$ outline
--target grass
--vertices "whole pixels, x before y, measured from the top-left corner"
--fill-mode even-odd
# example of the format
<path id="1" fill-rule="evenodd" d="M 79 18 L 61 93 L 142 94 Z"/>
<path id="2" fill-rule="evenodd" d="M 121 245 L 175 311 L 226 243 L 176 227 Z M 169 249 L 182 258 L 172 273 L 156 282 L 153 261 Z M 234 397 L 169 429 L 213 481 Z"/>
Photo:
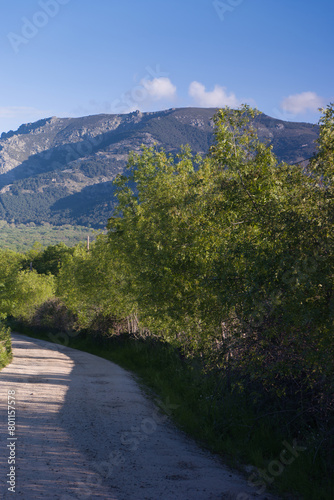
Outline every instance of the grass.
<path id="1" fill-rule="evenodd" d="M 141 340 L 131 339 L 127 336 L 121 336 L 116 339 L 108 339 L 81 334 L 69 340 L 69 347 L 88 352 L 114 362 L 135 373 L 144 387 L 148 388 L 150 396 L 175 405 L 172 415 L 173 420 L 181 429 L 194 438 L 204 447 L 219 455 L 226 464 L 244 470 L 243 464 L 251 464 L 256 473 L 253 478 L 249 468 L 246 476 L 255 484 L 253 492 L 259 491 L 261 480 L 266 490 L 282 494 L 289 492 L 289 497 L 308 500 L 331 500 L 334 496 L 334 483 L 330 470 L 330 466 L 320 454 L 315 455 L 316 443 L 312 441 L 312 432 L 302 427 L 297 431 L 298 425 L 292 426 L 287 425 L 295 413 L 281 412 L 274 406 L 266 406 L 254 401 L 253 395 L 230 390 L 225 381 L 218 373 L 203 374 L 198 360 L 185 360 L 176 349 L 167 343 L 153 339 Z M 50 340 L 49 333 L 32 331 L 16 324 L 14 328 L 32 337 Z M 290 451 L 285 455 L 283 442 L 287 442 L 290 447 L 296 437 L 299 445 L 307 449 L 297 451 L 298 456 L 292 456 Z M 280 456 L 294 458 L 289 465 L 282 464 Z M 269 480 L 261 478 L 261 474 Z"/>

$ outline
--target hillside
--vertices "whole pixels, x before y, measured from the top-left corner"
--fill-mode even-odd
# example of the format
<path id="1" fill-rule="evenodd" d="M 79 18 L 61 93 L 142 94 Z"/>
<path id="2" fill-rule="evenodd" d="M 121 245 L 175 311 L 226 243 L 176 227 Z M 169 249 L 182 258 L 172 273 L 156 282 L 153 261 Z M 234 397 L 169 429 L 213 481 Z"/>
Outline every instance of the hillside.
<path id="1" fill-rule="evenodd" d="M 172 153 L 177 153 L 180 144 L 189 144 L 193 151 L 205 154 L 213 141 L 213 125 L 212 118 L 216 109 L 182 108 L 150 113 L 133 112 L 129 114 L 88 116 L 80 118 L 61 118 L 53 117 L 20 126 L 18 130 L 2 134 L 0 141 L 0 218 L 10 223 L 20 224 L 48 222 L 54 225 L 77 224 L 101 228 L 105 225 L 114 205 L 112 181 L 117 174 L 124 171 L 130 150 L 139 151 L 142 143 L 150 147 L 155 143 Z M 309 158 L 315 150 L 314 142 L 318 135 L 318 127 L 313 124 L 286 122 L 263 115 L 254 120 L 260 139 L 269 140 L 278 159 L 293 163 Z"/>

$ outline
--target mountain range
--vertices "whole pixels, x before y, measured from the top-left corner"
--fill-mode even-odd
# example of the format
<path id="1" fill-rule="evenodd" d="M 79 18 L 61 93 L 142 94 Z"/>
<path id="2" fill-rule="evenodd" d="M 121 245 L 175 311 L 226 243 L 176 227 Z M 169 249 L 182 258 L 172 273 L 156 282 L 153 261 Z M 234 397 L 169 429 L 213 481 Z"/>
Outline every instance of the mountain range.
<path id="1" fill-rule="evenodd" d="M 39 224 L 47 222 L 56 225 L 68 224 L 104 228 L 115 204 L 112 182 L 116 175 L 124 171 L 130 151 L 139 151 L 142 144 L 149 146 L 156 144 L 172 154 L 179 152 L 180 145 L 189 144 L 194 153 L 206 154 L 213 141 L 213 116 L 216 110 L 203 108 L 174 108 L 164 111 L 143 113 L 139 111 L 127 114 L 103 114 L 78 118 L 62 118 L 52 117 L 22 125 L 15 131 L 2 133 L 0 141 L 0 219 L 15 223 L 32 223 Z M 291 163 L 301 162 L 311 157 L 316 148 L 315 142 L 319 134 L 319 127 L 313 124 L 283 121 L 261 114 L 253 120 L 260 139 L 270 142 L 278 159 Z"/>

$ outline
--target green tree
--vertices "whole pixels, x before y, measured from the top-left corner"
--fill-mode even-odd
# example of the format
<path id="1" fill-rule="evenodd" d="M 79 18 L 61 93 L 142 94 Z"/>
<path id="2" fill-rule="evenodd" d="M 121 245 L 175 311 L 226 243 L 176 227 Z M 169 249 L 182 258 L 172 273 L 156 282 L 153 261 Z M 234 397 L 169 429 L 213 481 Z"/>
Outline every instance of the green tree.
<path id="1" fill-rule="evenodd" d="M 104 235 L 100 235 L 92 245 L 89 252 L 83 245 L 77 245 L 74 249 L 73 255 L 68 254 L 62 265 L 57 282 L 57 294 L 64 302 L 71 312 L 77 315 L 79 322 L 78 326 L 82 328 L 88 328 L 97 316 L 113 317 L 117 319 L 122 319 L 128 316 L 134 310 L 130 298 L 122 294 L 122 283 L 124 279 L 124 275 L 116 259 L 111 254 L 108 241 Z"/>
<path id="2" fill-rule="evenodd" d="M 163 328 L 166 332 L 173 328 L 174 333 L 185 328 L 196 327 L 204 334 L 204 328 L 200 322 L 208 319 L 207 311 L 215 307 L 215 300 L 210 293 L 204 294 L 205 279 L 210 272 L 212 257 L 211 247 L 215 245 L 216 237 L 213 242 L 208 240 L 207 235 L 211 228 L 204 228 L 207 196 L 212 187 L 210 160 L 203 160 L 198 156 L 193 157 L 189 149 L 185 148 L 176 158 L 154 148 L 143 148 L 142 154 L 132 156 L 129 161 L 129 175 L 119 177 L 116 184 L 119 203 L 115 217 L 109 220 L 109 240 L 113 255 L 117 255 L 129 276 L 126 290 L 138 303 L 140 315 L 146 326 Z"/>
<path id="3" fill-rule="evenodd" d="M 24 256 L 8 250 L 0 250 L 0 313 L 2 318 L 9 316 L 28 319 L 32 316 L 34 309 L 45 301 L 54 296 L 54 279 L 52 276 L 38 275 L 36 271 L 32 271 L 23 270 L 24 262 Z"/>
<path id="4" fill-rule="evenodd" d="M 55 276 L 58 275 L 62 262 L 64 261 L 67 255 L 72 255 L 74 251 L 74 247 L 68 247 L 65 243 L 61 242 L 55 245 L 50 245 L 44 248 L 39 244 L 35 245 L 30 251 L 25 254 L 26 255 L 24 266 L 27 270 L 31 267 L 36 270 L 40 274 L 47 274 L 49 273 Z"/>
<path id="5" fill-rule="evenodd" d="M 13 311 L 13 304 L 16 294 L 16 286 L 15 281 L 22 264 L 22 255 L 10 250 L 6 250 L 0 249 L 0 312 L 1 318 L 4 318 Z"/>
<path id="6" fill-rule="evenodd" d="M 309 169 L 278 162 L 270 145 L 261 143 L 251 122 L 258 112 L 244 105 L 240 110 L 221 109 L 214 117 L 216 141 L 207 158 L 193 157 L 188 147 L 176 158 L 154 148 L 143 148 L 141 154 L 130 157 L 128 174 L 116 180 L 118 205 L 115 216 L 108 221 L 110 248 L 128 272 L 127 289 L 138 305 L 142 322 L 159 332 L 187 332 L 188 342 L 193 345 L 212 340 L 226 333 L 226 324 L 234 362 L 253 377 L 268 381 L 268 387 L 278 387 L 274 379 L 296 379 L 307 370 L 310 385 L 321 376 L 324 360 L 334 344 L 328 334 L 332 311 L 331 287 L 332 273 L 331 231 L 332 217 L 329 211 L 333 162 L 333 109 L 329 107 L 322 120 L 318 155 Z M 332 363 L 327 363 L 328 370 L 332 370 Z"/>

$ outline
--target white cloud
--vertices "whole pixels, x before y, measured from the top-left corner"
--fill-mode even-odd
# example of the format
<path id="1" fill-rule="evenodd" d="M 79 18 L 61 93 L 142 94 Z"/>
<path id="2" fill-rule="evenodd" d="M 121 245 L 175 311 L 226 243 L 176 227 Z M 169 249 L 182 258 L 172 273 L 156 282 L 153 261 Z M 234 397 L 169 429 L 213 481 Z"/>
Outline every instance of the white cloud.
<path id="1" fill-rule="evenodd" d="M 324 99 L 316 94 L 317 93 L 309 91 L 307 92 L 303 92 L 299 94 L 291 95 L 288 97 L 283 99 L 281 103 L 281 108 L 285 111 L 289 113 L 298 114 L 302 114 L 308 111 L 317 112 L 320 107 L 324 106 Z"/>
<path id="2" fill-rule="evenodd" d="M 199 106 L 204 107 L 222 107 L 226 106 L 233 107 L 237 107 L 241 104 L 234 93 L 227 94 L 225 86 L 224 88 L 216 84 L 213 91 L 207 91 L 204 85 L 197 81 L 193 81 L 189 87 L 189 94 L 195 101 Z"/>
<path id="3" fill-rule="evenodd" d="M 173 99 L 176 95 L 176 87 L 172 83 L 170 79 L 166 77 L 162 77 L 158 78 L 155 78 L 151 80 L 144 79 L 140 81 L 147 93 L 147 97 L 154 100 L 167 99 Z"/>

